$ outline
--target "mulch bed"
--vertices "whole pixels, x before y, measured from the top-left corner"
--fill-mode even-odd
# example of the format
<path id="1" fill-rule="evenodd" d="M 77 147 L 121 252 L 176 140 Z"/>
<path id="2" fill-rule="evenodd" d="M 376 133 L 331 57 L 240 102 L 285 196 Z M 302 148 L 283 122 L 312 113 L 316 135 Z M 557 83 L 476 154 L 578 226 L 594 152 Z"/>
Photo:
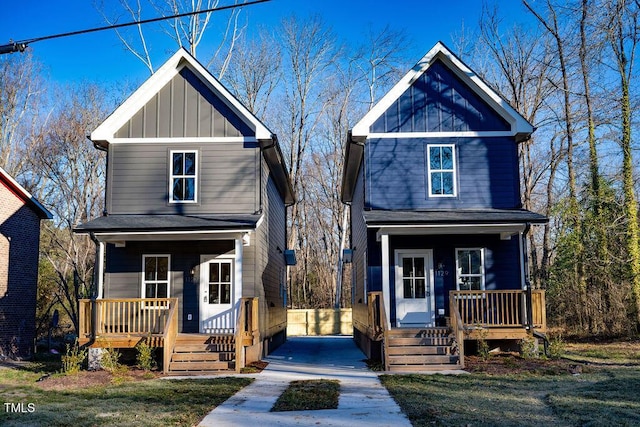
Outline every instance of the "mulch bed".
<path id="1" fill-rule="evenodd" d="M 485 360 L 478 356 L 465 356 L 465 370 L 473 373 L 478 372 L 496 375 L 519 374 L 525 373 L 551 375 L 575 374 L 579 374 L 588 369 L 584 365 L 564 359 L 525 359 L 516 353 L 501 353 L 491 355 Z"/>

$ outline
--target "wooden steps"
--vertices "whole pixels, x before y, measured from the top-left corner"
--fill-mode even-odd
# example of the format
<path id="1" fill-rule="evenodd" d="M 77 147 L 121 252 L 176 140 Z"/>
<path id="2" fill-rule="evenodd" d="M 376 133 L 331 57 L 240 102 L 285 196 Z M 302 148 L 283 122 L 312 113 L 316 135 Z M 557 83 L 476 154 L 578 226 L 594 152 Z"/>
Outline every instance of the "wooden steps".
<path id="1" fill-rule="evenodd" d="M 435 328 L 397 328 L 387 332 L 386 355 L 388 370 L 392 372 L 412 372 L 435 371 L 458 369 L 459 357 L 451 352 L 453 341 L 450 329 L 445 327 Z"/>
<path id="2" fill-rule="evenodd" d="M 169 365 L 169 373 L 172 375 L 188 375 L 214 373 L 227 372 L 235 370 L 235 336 L 232 334 L 218 334 L 214 335 L 204 334 L 178 334 L 172 356 Z"/>

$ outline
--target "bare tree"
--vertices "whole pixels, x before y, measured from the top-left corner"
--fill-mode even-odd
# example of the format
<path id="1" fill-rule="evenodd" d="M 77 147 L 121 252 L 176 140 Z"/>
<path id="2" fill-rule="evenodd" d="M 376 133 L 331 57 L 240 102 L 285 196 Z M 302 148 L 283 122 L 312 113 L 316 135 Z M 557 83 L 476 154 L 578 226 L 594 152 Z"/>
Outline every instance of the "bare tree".
<path id="1" fill-rule="evenodd" d="M 33 140 L 32 135 L 37 126 L 37 121 L 40 117 L 39 107 L 42 105 L 44 89 L 44 85 L 40 76 L 41 69 L 30 53 L 19 56 L 4 55 L 0 57 L 0 166 L 13 176 L 21 180 L 25 169 L 24 165 L 28 158 L 29 146 Z"/>
<path id="2" fill-rule="evenodd" d="M 94 148 L 85 136 L 106 116 L 103 93 L 94 86 L 85 86 L 68 91 L 72 95 L 67 99 L 60 99 L 50 121 L 39 136 L 37 148 L 29 156 L 29 165 L 40 177 L 37 196 L 54 214 L 55 220 L 44 224 L 41 252 L 53 270 L 55 279 L 54 290 L 54 300 L 58 302 L 77 330 L 78 324 L 78 299 L 88 297 L 92 279 L 95 247 L 88 236 L 73 234 L 73 228 L 78 224 L 100 215 L 103 208 L 103 182 L 105 175 L 105 156 Z"/>
<path id="3" fill-rule="evenodd" d="M 135 21 L 141 21 L 144 11 L 153 11 L 161 16 L 168 17 L 191 12 L 214 9 L 219 6 L 220 0 L 118 0 L 121 8 L 120 16 L 114 18 L 112 14 L 106 11 L 103 2 L 96 4 L 96 8 L 100 11 L 107 23 L 111 25 L 116 24 L 123 14 Z M 160 24 L 163 32 L 175 42 L 177 46 L 186 48 L 195 58 L 197 55 L 197 49 L 203 40 L 206 31 L 212 23 L 213 11 L 166 20 Z M 225 55 L 221 62 L 220 76 L 224 75 L 236 42 L 240 36 L 242 28 L 239 24 L 240 9 L 233 9 L 229 14 L 220 35 L 220 42 L 208 61 L 208 65 L 219 59 L 220 55 Z M 151 74 L 154 72 L 152 53 L 149 47 L 146 30 L 142 25 L 136 25 L 134 34 L 128 30 L 115 30 L 125 49 L 129 51 L 145 65 Z"/>

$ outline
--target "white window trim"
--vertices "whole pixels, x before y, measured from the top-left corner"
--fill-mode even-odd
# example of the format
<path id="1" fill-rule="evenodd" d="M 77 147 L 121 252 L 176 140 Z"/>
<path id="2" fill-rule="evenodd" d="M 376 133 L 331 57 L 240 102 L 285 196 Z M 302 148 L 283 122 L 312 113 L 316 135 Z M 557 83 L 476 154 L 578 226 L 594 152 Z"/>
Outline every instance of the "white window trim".
<path id="1" fill-rule="evenodd" d="M 142 263 L 141 292 L 141 296 L 143 299 L 146 298 L 146 283 L 161 283 L 165 281 L 154 280 L 145 281 L 145 274 L 146 258 L 166 257 L 168 262 L 167 283 L 167 298 L 171 298 L 171 258 L 170 254 L 142 254 Z"/>
<path id="2" fill-rule="evenodd" d="M 479 247 L 471 247 L 469 248 L 456 248 L 455 251 L 456 273 L 456 290 L 460 292 L 460 283 L 462 275 L 461 272 L 461 268 L 458 261 L 459 260 L 458 253 L 461 251 L 477 250 L 480 251 L 481 259 L 481 274 L 465 274 L 464 277 L 481 277 L 481 289 L 477 291 L 486 291 L 486 282 L 485 278 L 486 274 L 485 263 L 485 248 Z"/>
<path id="3" fill-rule="evenodd" d="M 198 203 L 198 181 L 199 167 L 200 169 L 198 150 L 191 149 L 189 150 L 171 150 L 170 149 L 168 167 L 169 165 L 168 197 L 169 203 L 174 204 L 189 204 Z M 174 178 L 181 178 L 190 177 L 190 175 L 173 175 L 173 155 L 176 153 L 183 153 L 181 154 L 191 153 L 195 153 L 195 164 L 194 187 L 194 200 L 173 200 L 173 182 Z"/>
<path id="4" fill-rule="evenodd" d="M 446 198 L 457 197 L 457 182 L 458 178 L 457 165 L 457 152 L 455 144 L 427 144 L 426 154 L 427 168 L 428 190 L 428 197 L 433 198 Z M 430 153 L 430 149 L 435 147 L 450 147 L 452 150 L 453 156 L 452 160 L 453 164 L 453 170 L 431 170 Z M 432 180 L 431 176 L 432 172 L 453 172 L 453 194 L 434 194 L 432 190 Z"/>

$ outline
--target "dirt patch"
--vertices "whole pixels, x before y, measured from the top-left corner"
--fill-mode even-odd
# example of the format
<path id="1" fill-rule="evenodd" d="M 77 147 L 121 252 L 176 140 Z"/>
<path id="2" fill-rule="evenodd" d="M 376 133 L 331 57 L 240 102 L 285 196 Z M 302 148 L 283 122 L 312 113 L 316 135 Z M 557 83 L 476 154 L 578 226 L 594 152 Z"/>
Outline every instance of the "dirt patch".
<path id="1" fill-rule="evenodd" d="M 471 372 L 479 372 L 496 375 L 519 374 L 527 373 L 534 374 L 554 375 L 573 374 L 579 374 L 587 370 L 587 367 L 578 363 L 564 359 L 525 359 L 521 357 L 516 353 L 499 353 L 491 356 L 485 360 L 478 356 L 465 356 L 465 370 Z"/>
<path id="2" fill-rule="evenodd" d="M 116 376 L 106 371 L 101 370 L 99 371 L 83 371 L 73 375 L 66 375 L 56 374 L 40 378 L 35 384 L 40 388 L 46 390 L 61 390 L 78 389 L 96 387 L 124 382 L 137 381 L 145 381 L 163 376 L 160 372 L 148 372 L 141 370 L 131 370 Z"/>

